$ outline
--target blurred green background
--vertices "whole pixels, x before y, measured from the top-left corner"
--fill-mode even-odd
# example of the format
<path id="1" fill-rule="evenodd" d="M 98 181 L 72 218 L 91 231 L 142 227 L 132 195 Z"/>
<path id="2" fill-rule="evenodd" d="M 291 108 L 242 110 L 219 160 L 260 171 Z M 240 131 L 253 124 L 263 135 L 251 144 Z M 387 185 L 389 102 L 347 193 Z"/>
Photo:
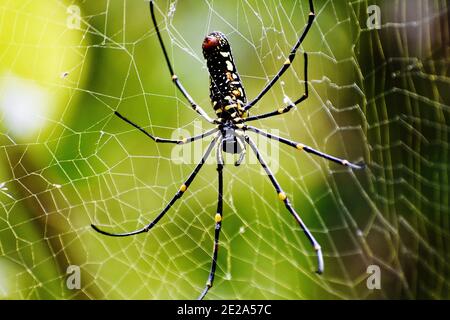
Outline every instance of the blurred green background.
<path id="1" fill-rule="evenodd" d="M 216 169 L 212 162 L 204 167 L 186 194 L 150 233 L 128 238 L 107 238 L 92 231 L 91 222 L 109 230 L 128 231 L 150 222 L 163 208 L 193 168 L 194 162 L 179 164 L 173 156 L 181 151 L 168 145 L 158 145 L 112 115 L 116 109 L 157 136 L 176 137 L 209 129 L 172 85 L 145 1 L 51 1 L 0 0 L 0 299 L 194 299 L 203 288 L 210 268 L 217 194 Z M 309 52 L 310 98 L 290 114 L 256 122 L 257 126 L 352 161 L 364 160 L 368 165 L 365 171 L 354 172 L 314 157 L 271 144 L 263 152 L 293 204 L 324 249 L 325 273 L 321 276 L 314 273 L 316 257 L 298 226 L 278 200 L 267 178 L 255 163 L 225 167 L 224 219 L 215 284 L 206 298 L 223 299 L 342 299 L 449 298 L 449 63 L 449 11 L 446 1 L 397 0 L 393 1 L 315 1 L 317 18 L 299 52 Z M 211 115 L 208 75 L 201 53 L 201 40 L 209 31 L 220 30 L 228 36 L 248 96 L 253 98 L 278 69 L 304 26 L 309 12 L 307 1 L 157 1 L 157 18 L 176 72 L 192 96 Z M 293 100 L 303 94 L 303 58 L 299 54 L 292 67 L 266 97 L 252 110 L 253 114 L 271 111 L 281 106 L 286 95 Z M 367 266 L 378 265 L 381 271 L 381 290 L 367 289 Z M 368 6 L 375 4 L 381 8 L 381 29 L 369 29 L 366 24 Z M 67 289 L 67 269 L 71 264 L 81 267 L 81 289 Z M 204 141 L 182 151 L 194 154 L 209 142 Z"/>

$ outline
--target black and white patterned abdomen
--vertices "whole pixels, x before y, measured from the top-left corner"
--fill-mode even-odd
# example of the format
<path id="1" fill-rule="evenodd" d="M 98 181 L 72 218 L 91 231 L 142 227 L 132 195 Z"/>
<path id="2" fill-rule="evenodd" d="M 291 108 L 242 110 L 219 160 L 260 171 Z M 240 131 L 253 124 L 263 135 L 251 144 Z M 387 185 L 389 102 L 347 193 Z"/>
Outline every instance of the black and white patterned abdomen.
<path id="1" fill-rule="evenodd" d="M 204 52 L 205 57 L 207 60 L 207 65 L 210 75 L 210 99 L 213 107 L 218 117 L 227 120 L 239 117 L 245 117 L 244 111 L 244 107 L 247 101 L 245 91 L 235 65 L 229 44 L 224 35 L 220 33 L 211 33 L 219 38 L 220 44 L 215 47 L 211 50 Z"/>

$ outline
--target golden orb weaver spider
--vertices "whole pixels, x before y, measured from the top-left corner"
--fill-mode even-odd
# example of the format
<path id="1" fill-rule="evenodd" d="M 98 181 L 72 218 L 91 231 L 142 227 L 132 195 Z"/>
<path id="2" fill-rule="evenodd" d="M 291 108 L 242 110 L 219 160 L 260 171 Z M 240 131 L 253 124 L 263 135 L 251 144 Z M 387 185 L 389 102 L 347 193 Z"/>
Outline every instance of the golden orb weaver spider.
<path id="1" fill-rule="evenodd" d="M 364 168 L 364 164 L 356 164 L 321 152 L 301 143 L 282 138 L 245 124 L 247 122 L 287 113 L 295 106 L 308 98 L 308 55 L 304 52 L 304 94 L 298 99 L 274 111 L 248 117 L 248 110 L 254 106 L 272 87 L 292 64 L 297 51 L 311 27 L 315 17 L 313 1 L 309 0 L 309 7 L 310 11 L 307 22 L 300 36 L 290 52 L 287 59 L 277 73 L 254 99 L 247 103 L 245 91 L 232 56 L 230 44 L 224 34 L 220 32 L 213 32 L 206 36 L 202 45 L 203 55 L 206 60 L 210 78 L 210 97 L 212 105 L 218 117 L 213 119 L 194 101 L 175 74 L 164 44 L 156 21 L 154 9 L 154 2 L 150 0 L 150 11 L 153 24 L 173 82 L 195 111 L 208 122 L 217 126 L 201 134 L 179 140 L 167 139 L 154 136 L 115 110 L 115 115 L 137 129 L 156 142 L 161 143 L 186 144 L 215 134 L 201 160 L 167 205 L 158 215 L 155 219 L 141 229 L 125 233 L 112 233 L 104 231 L 93 225 L 94 230 L 107 236 L 121 237 L 134 235 L 146 232 L 153 228 L 172 206 L 186 191 L 206 161 L 213 149 L 217 145 L 216 152 L 218 179 L 218 203 L 215 218 L 215 226 L 214 245 L 210 273 L 205 287 L 198 298 L 203 299 L 213 284 L 217 262 L 217 258 L 219 243 L 219 237 L 222 225 L 223 199 L 223 173 L 224 161 L 222 152 L 240 155 L 234 165 L 240 166 L 246 152 L 246 144 L 250 146 L 278 194 L 279 198 L 300 226 L 316 252 L 318 263 L 317 273 L 321 274 L 324 269 L 321 247 L 295 210 L 251 138 L 245 134 L 247 130 L 290 146 L 351 168 L 358 169 Z"/>

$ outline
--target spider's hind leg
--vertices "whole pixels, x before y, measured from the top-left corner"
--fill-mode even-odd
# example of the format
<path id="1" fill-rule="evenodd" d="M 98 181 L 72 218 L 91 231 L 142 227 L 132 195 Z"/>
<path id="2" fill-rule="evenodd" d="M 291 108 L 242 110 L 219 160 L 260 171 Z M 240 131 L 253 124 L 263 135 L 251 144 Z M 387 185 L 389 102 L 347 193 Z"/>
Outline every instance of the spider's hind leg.
<path id="1" fill-rule="evenodd" d="M 151 17 L 158 39 L 161 48 L 168 68 L 169 70 L 172 81 L 178 89 L 190 104 L 192 109 L 210 123 L 217 123 L 213 119 L 209 117 L 207 113 L 196 103 L 192 97 L 184 87 L 178 77 L 175 73 L 171 63 L 160 32 L 155 16 L 154 1 L 150 0 L 149 4 Z"/>

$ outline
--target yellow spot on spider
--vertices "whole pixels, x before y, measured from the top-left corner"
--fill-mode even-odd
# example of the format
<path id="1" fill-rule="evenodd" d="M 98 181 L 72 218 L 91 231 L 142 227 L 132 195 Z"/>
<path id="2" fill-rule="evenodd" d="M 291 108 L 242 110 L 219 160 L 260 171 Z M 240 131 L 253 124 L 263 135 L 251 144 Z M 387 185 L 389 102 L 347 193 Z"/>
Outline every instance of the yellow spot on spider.
<path id="1" fill-rule="evenodd" d="M 280 200 L 282 201 L 286 200 L 287 197 L 285 193 L 284 192 L 280 192 L 278 195 Z"/>
<path id="2" fill-rule="evenodd" d="M 277 112 L 281 114 L 284 113 L 284 108 L 280 108 L 276 111 L 279 111 Z"/>
<path id="3" fill-rule="evenodd" d="M 244 128 L 244 124 L 242 123 L 240 124 L 236 124 L 236 127 L 239 129 L 243 129 Z"/>
<path id="4" fill-rule="evenodd" d="M 181 140 L 184 145 L 187 141 L 187 138 L 182 138 Z"/>
<path id="5" fill-rule="evenodd" d="M 172 80 L 177 80 L 178 79 L 177 75 L 172 75 Z"/>
<path id="6" fill-rule="evenodd" d="M 300 143 L 299 142 L 296 146 L 297 149 L 299 150 L 303 150 L 304 149 L 304 145 Z"/>
<path id="7" fill-rule="evenodd" d="M 218 109 L 214 112 L 216 112 L 216 114 L 222 113 L 224 111 L 222 109 Z"/>
<path id="8" fill-rule="evenodd" d="M 342 163 L 342 165 L 347 166 L 349 165 L 349 161 L 347 160 L 343 160 Z"/>
<path id="9" fill-rule="evenodd" d="M 241 94 L 239 90 L 233 90 L 232 93 L 237 97 L 241 96 Z"/>
<path id="10" fill-rule="evenodd" d="M 222 221 L 222 217 L 218 212 L 215 216 L 215 222 L 218 223 Z"/>
<path id="11" fill-rule="evenodd" d="M 286 62 L 285 60 L 284 65 L 290 65 L 291 63 L 292 62 L 288 59 L 286 59 Z"/>
<path id="12" fill-rule="evenodd" d="M 232 104 L 225 107 L 226 112 L 227 111 L 231 109 L 236 107 L 238 105 L 234 104 Z"/>
<path id="13" fill-rule="evenodd" d="M 179 190 L 182 192 L 185 192 L 187 190 L 187 186 L 184 184 L 182 185 L 181 186 Z"/>

